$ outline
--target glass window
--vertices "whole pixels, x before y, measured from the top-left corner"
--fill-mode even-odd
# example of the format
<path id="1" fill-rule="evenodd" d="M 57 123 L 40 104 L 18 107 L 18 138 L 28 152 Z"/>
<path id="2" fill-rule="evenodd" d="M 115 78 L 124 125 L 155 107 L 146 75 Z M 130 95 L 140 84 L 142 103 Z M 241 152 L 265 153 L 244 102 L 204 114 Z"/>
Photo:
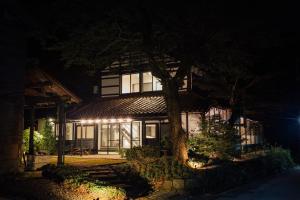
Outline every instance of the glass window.
<path id="1" fill-rule="evenodd" d="M 72 140 L 73 128 L 73 124 L 71 123 L 66 123 L 66 138 L 64 139 L 68 140 Z"/>
<path id="2" fill-rule="evenodd" d="M 144 72 L 143 75 L 143 90 L 144 92 L 148 91 L 152 91 L 152 76 L 151 72 Z"/>
<path id="3" fill-rule="evenodd" d="M 129 123 L 122 123 L 120 124 L 121 136 L 121 147 L 124 148 L 130 148 L 130 142 L 131 124 Z"/>
<path id="4" fill-rule="evenodd" d="M 141 91 L 139 89 L 139 75 L 138 73 L 136 74 L 131 74 L 131 93 L 137 92 Z"/>
<path id="5" fill-rule="evenodd" d="M 86 128 L 86 132 L 85 137 L 88 139 L 93 139 L 94 137 L 94 126 L 87 126 Z"/>
<path id="6" fill-rule="evenodd" d="M 139 84 L 139 75 L 137 72 L 136 74 L 126 75 L 122 75 L 122 94 L 138 92 L 140 91 Z"/>
<path id="7" fill-rule="evenodd" d="M 83 138 L 81 139 L 93 139 L 94 137 L 94 126 L 77 126 L 77 138 L 79 139 Z M 81 131 L 82 129 L 82 133 L 81 135 Z"/>
<path id="8" fill-rule="evenodd" d="M 115 147 L 119 146 L 119 125 L 117 124 L 113 124 L 111 125 L 110 136 L 110 145 L 111 147 Z"/>
<path id="9" fill-rule="evenodd" d="M 154 76 L 153 77 L 153 89 L 154 91 L 158 91 L 162 90 L 162 85 L 160 79 L 159 79 Z"/>
<path id="10" fill-rule="evenodd" d="M 123 94 L 128 93 L 130 93 L 130 75 L 122 75 L 122 92 Z"/>
<path id="11" fill-rule="evenodd" d="M 140 122 L 133 122 L 132 125 L 132 140 L 140 140 Z"/>
<path id="12" fill-rule="evenodd" d="M 151 91 L 157 91 L 162 90 L 162 86 L 160 80 L 161 79 L 159 79 L 154 76 L 153 77 L 151 72 L 144 72 L 143 75 L 143 90 L 144 92 Z"/>
<path id="13" fill-rule="evenodd" d="M 146 124 L 146 138 L 148 139 L 152 139 L 156 138 L 156 124 Z"/>
<path id="14" fill-rule="evenodd" d="M 107 140 L 108 141 L 109 125 L 102 125 L 101 128 L 101 146 L 103 147 L 108 146 Z"/>

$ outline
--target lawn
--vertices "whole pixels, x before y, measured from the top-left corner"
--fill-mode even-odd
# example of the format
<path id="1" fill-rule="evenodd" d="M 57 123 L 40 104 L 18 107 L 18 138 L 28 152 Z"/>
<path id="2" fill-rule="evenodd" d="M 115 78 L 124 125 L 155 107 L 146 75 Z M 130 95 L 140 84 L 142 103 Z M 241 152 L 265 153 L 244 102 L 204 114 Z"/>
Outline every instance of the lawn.
<path id="1" fill-rule="evenodd" d="M 111 158 L 106 158 L 94 156 L 90 157 L 91 156 L 81 156 L 83 157 L 77 156 L 65 156 L 65 164 L 75 166 L 84 166 L 84 167 L 96 165 L 100 165 L 117 164 L 126 162 L 127 161 L 123 159 Z M 36 165 L 41 166 L 47 164 L 56 164 L 57 162 L 57 156 L 38 156 L 38 158 L 36 158 Z"/>

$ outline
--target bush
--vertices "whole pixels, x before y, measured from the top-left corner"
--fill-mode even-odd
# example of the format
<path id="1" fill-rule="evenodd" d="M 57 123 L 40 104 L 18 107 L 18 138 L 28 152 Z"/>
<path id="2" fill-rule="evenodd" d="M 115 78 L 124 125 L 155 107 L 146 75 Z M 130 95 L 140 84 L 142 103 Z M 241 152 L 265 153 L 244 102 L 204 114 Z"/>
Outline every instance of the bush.
<path id="1" fill-rule="evenodd" d="M 164 156 L 164 157 L 159 158 L 154 160 L 150 162 L 141 162 L 137 160 L 135 160 L 129 163 L 130 165 L 134 170 L 136 172 L 142 177 L 146 178 L 149 181 L 159 180 L 164 179 L 181 178 L 185 178 L 189 177 L 193 175 L 193 170 L 192 170 L 181 164 L 175 160 L 171 157 Z"/>
<path id="2" fill-rule="evenodd" d="M 139 147 L 141 146 L 137 147 L 134 147 L 125 151 L 125 155 L 127 160 L 142 160 L 148 158 L 159 158 L 160 156 L 160 149 L 159 147 L 147 146 Z"/>
<path id="3" fill-rule="evenodd" d="M 194 136 L 189 138 L 188 142 L 189 152 L 190 157 L 200 161 L 207 162 L 211 159 L 212 160 L 231 160 L 240 153 L 237 147 L 240 142 L 240 137 L 236 129 L 230 126 L 228 123 L 220 121 L 215 122 L 214 120 L 207 122 L 207 120 L 202 120 L 202 131 L 198 133 Z"/>
<path id="4" fill-rule="evenodd" d="M 293 159 L 289 150 L 281 148 L 282 147 L 271 147 L 269 151 L 266 152 L 265 161 L 269 167 L 269 171 L 270 170 L 273 172 L 280 172 L 284 170 L 288 169 L 294 166 L 295 165 Z"/>
<path id="5" fill-rule="evenodd" d="M 36 131 L 34 131 L 34 151 L 36 152 L 40 151 L 43 147 L 43 135 L 40 133 Z M 25 152 L 28 152 L 29 150 L 29 141 L 30 133 L 30 129 L 28 128 L 29 129 L 25 129 L 23 132 L 24 149 Z"/>
<path id="6" fill-rule="evenodd" d="M 54 154 L 56 151 L 56 141 L 52 128 L 51 124 L 46 119 L 44 124 L 42 130 L 41 128 L 41 132 L 34 131 L 34 148 L 35 152 L 39 152 L 41 150 L 45 150 L 50 154 Z M 23 133 L 24 147 L 24 151 L 28 152 L 29 150 L 29 141 L 30 129 L 28 128 L 29 129 L 25 129 Z"/>

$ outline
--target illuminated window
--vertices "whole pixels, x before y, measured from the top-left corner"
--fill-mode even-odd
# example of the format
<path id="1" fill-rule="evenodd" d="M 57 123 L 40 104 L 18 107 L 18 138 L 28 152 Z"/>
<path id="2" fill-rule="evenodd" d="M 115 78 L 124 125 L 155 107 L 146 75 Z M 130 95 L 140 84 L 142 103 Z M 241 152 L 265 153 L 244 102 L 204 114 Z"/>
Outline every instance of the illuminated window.
<path id="1" fill-rule="evenodd" d="M 154 76 L 153 76 L 151 72 L 144 72 L 143 75 L 143 92 L 152 91 L 158 91 L 162 90 L 162 86 L 160 80 Z"/>
<path id="2" fill-rule="evenodd" d="M 156 138 L 156 124 L 146 124 L 146 138 L 148 139 L 152 139 Z"/>
<path id="3" fill-rule="evenodd" d="M 94 126 L 77 126 L 77 138 L 79 139 L 83 138 L 81 139 L 93 139 L 94 137 Z M 82 129 L 82 134 L 81 132 Z"/>
<path id="4" fill-rule="evenodd" d="M 139 81 L 139 75 L 137 72 L 136 74 L 122 75 L 122 94 L 131 93 L 139 92 L 140 91 L 139 84 L 140 84 Z"/>

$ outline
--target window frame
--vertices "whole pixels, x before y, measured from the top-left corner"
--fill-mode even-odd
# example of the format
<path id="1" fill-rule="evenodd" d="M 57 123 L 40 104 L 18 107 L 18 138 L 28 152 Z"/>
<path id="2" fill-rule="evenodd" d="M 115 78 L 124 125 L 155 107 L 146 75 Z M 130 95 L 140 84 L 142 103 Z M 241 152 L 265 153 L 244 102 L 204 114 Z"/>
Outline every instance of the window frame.
<path id="1" fill-rule="evenodd" d="M 145 126 L 145 138 L 149 140 L 154 140 L 158 138 L 158 124 L 156 123 L 146 123 Z M 152 125 L 153 126 L 154 124 L 155 128 L 155 137 L 147 137 L 147 127 L 148 125 Z"/>
<path id="2" fill-rule="evenodd" d="M 122 95 L 133 94 L 142 92 L 141 91 L 141 80 L 140 75 L 142 75 L 138 72 L 136 73 L 130 73 L 120 74 L 120 87 L 119 94 Z M 138 79 L 139 91 L 135 92 L 132 92 L 132 75 L 138 75 Z M 126 75 L 128 76 L 129 74 L 129 92 L 127 93 L 123 93 L 123 76 L 127 76 Z"/>

